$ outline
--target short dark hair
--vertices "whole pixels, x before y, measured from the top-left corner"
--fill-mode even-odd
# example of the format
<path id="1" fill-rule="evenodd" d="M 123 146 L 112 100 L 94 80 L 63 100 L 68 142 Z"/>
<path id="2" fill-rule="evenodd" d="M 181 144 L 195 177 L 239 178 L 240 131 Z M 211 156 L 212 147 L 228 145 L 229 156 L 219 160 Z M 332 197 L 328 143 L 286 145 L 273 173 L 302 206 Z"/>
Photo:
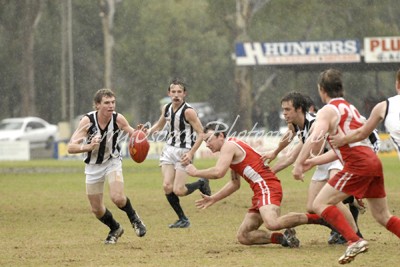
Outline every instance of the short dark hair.
<path id="1" fill-rule="evenodd" d="M 311 97 L 307 95 L 304 95 L 305 100 L 307 105 L 307 110 L 309 110 L 312 106 L 314 107 L 314 111 L 316 112 L 318 111 L 318 107 L 315 104 Z"/>
<path id="2" fill-rule="evenodd" d="M 342 72 L 336 69 L 328 69 L 320 73 L 318 83 L 319 87 L 324 89 L 324 90 L 330 98 L 343 97 L 344 95 L 344 91 L 342 79 Z"/>
<path id="3" fill-rule="evenodd" d="M 221 133 L 224 135 L 225 138 L 227 135 L 227 125 L 224 123 L 216 121 L 217 122 L 211 122 L 206 124 L 206 125 L 203 130 L 205 134 L 206 133 L 211 130 L 215 132 L 214 135 L 218 136 L 220 132 Z"/>
<path id="4" fill-rule="evenodd" d="M 104 96 L 109 97 L 115 97 L 115 93 L 110 89 L 106 89 L 102 88 L 104 89 L 99 89 L 95 94 L 93 100 L 93 106 L 95 110 L 96 108 L 96 104 L 97 104 L 101 103 L 102 99 Z"/>
<path id="5" fill-rule="evenodd" d="M 305 96 L 300 93 L 296 91 L 292 91 L 288 93 L 281 99 L 281 105 L 282 103 L 282 102 L 286 102 L 291 101 L 294 108 L 296 109 L 301 108 L 304 114 L 305 113 L 309 110 L 308 109 L 309 105 L 307 100 L 306 100 Z"/>
<path id="6" fill-rule="evenodd" d="M 168 91 L 170 91 L 170 90 L 173 85 L 177 85 L 185 91 L 186 91 L 186 86 L 185 82 L 181 79 L 177 78 L 174 78 L 170 83 L 169 88 L 168 86 Z"/>

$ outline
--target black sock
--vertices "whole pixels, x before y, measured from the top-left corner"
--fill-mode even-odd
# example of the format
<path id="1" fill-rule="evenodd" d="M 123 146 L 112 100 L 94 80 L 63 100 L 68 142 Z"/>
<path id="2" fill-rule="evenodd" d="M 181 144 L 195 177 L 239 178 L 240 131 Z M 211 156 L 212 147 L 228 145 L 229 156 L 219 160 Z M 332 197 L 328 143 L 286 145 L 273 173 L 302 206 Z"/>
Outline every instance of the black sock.
<path id="1" fill-rule="evenodd" d="M 105 224 L 113 231 L 119 228 L 119 224 L 113 217 L 112 213 L 106 208 L 106 211 L 104 215 L 100 218 L 98 218 L 101 222 Z"/>
<path id="2" fill-rule="evenodd" d="M 198 181 L 188 184 L 184 185 L 186 186 L 188 190 L 186 194 L 187 195 L 191 194 L 192 193 L 196 190 L 200 188 L 204 183 L 205 182 L 199 179 Z"/>
<path id="3" fill-rule="evenodd" d="M 351 204 L 349 204 L 349 208 L 352 215 L 357 226 L 358 229 L 358 221 L 359 211 L 357 207 Z M 363 238 L 363 237 L 359 229 L 358 230 L 357 235 L 362 238 Z"/>
<path id="4" fill-rule="evenodd" d="M 174 210 L 180 219 L 187 219 L 180 204 L 179 198 L 175 193 L 171 192 L 172 193 L 166 194 L 167 199 L 171 206 Z"/>
<path id="5" fill-rule="evenodd" d="M 133 223 L 136 218 L 136 213 L 132 206 L 129 198 L 127 198 L 126 205 L 124 207 L 120 208 L 121 210 L 125 211 L 131 223 Z"/>
<path id="6" fill-rule="evenodd" d="M 350 204 L 349 207 L 351 213 L 353 217 L 355 222 L 356 222 L 357 225 L 358 223 L 358 218 L 359 212 L 358 208 L 353 205 Z"/>
<path id="7" fill-rule="evenodd" d="M 344 204 L 352 204 L 354 201 L 354 196 L 350 196 L 348 197 L 341 202 Z"/>

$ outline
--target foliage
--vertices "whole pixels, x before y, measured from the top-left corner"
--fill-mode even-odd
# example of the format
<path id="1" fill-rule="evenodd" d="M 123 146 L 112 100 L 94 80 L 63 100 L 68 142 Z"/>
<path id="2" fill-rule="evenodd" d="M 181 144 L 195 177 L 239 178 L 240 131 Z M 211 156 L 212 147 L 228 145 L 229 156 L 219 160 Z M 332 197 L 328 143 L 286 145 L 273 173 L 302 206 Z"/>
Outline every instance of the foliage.
<path id="1" fill-rule="evenodd" d="M 113 34 L 115 39 L 113 83 L 118 96 L 118 110 L 126 115 L 132 124 L 149 121 L 153 122 L 159 117 L 159 100 L 165 96 L 169 81 L 176 76 L 184 78 L 188 84 L 189 102 L 208 101 L 220 112 L 225 112 L 234 117 L 235 97 L 234 62 L 231 55 L 234 51 L 236 4 L 234 0 L 166 0 L 126 1 L 117 1 Z M 347 1 L 311 0 L 307 1 L 291 0 L 270 0 L 251 19 L 248 34 L 252 40 L 260 42 L 310 40 L 327 40 L 351 38 L 363 38 L 367 36 L 398 36 L 400 20 L 396 13 L 397 0 L 369 0 Z M 75 115 L 90 111 L 93 93 L 103 86 L 103 40 L 98 1 L 72 0 L 75 101 Z M 35 73 L 36 105 L 37 115 L 55 123 L 61 119 L 60 104 L 61 13 L 59 1 L 42 0 L 43 12 L 35 34 Z M 1 118 L 20 115 L 21 86 L 19 80 L 21 56 L 21 42 L 19 38 L 23 30 L 20 23 L 19 10 L 24 1 L 0 0 L 0 43 L 3 48 L 0 52 L 0 60 L 4 63 L 0 67 L 0 92 L 3 97 L 0 101 Z M 315 101 L 319 101 L 315 87 L 317 72 L 297 71 L 275 67 L 252 67 L 254 97 L 258 88 L 272 75 L 276 75 L 274 82 L 255 101 L 267 114 L 270 107 L 279 108 L 279 100 L 288 90 L 297 90 L 311 95 Z M 370 92 L 387 96 L 393 95 L 394 74 L 390 73 L 358 71 L 356 65 L 353 72 L 345 74 L 347 97 L 359 107 L 363 106 L 362 100 Z"/>

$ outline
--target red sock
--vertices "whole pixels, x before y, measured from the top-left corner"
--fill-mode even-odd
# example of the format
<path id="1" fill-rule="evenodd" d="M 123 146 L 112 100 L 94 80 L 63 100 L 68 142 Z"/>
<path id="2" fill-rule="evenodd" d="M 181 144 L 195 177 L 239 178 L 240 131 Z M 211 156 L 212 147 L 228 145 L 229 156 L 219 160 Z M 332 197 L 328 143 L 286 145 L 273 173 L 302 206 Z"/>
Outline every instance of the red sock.
<path id="1" fill-rule="evenodd" d="M 345 217 L 341 212 L 336 206 L 329 206 L 321 213 L 321 217 L 326 221 L 340 233 L 347 241 L 354 242 L 358 241 L 360 238 L 354 231 L 351 227 L 347 221 Z"/>
<path id="2" fill-rule="evenodd" d="M 274 232 L 273 234 L 272 232 L 270 239 L 271 239 L 271 243 L 276 244 L 280 244 L 282 243 L 283 235 L 283 234 L 278 232 Z"/>
<path id="3" fill-rule="evenodd" d="M 395 234 L 396 236 L 400 238 L 400 218 L 395 216 L 392 216 L 389 220 L 386 225 L 386 229 Z"/>

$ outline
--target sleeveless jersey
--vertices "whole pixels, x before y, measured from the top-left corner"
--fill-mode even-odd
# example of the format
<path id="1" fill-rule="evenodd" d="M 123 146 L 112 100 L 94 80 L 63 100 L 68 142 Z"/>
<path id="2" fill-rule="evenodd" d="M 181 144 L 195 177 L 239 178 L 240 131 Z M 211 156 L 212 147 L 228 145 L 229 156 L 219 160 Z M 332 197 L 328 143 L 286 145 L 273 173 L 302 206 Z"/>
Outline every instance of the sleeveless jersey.
<path id="1" fill-rule="evenodd" d="M 88 130 L 88 137 L 87 143 L 90 143 L 91 139 L 96 135 L 101 134 L 101 141 L 99 147 L 87 153 L 87 155 L 84 162 L 88 164 L 101 164 L 105 162 L 112 157 L 114 158 L 121 157 L 120 148 L 118 144 L 118 136 L 121 131 L 118 127 L 117 123 L 117 119 L 118 113 L 113 112 L 111 119 L 107 125 L 105 129 L 101 129 L 98 123 L 97 118 L 97 111 L 93 111 L 85 115 L 90 119 L 90 126 Z"/>
<path id="2" fill-rule="evenodd" d="M 167 122 L 167 128 L 168 132 L 167 139 L 167 144 L 178 148 L 185 148 L 190 149 L 194 144 L 196 140 L 196 135 L 193 128 L 190 124 L 186 119 L 184 114 L 186 109 L 192 108 L 188 103 L 184 102 L 174 113 L 172 106 L 172 102 L 166 105 L 164 116 Z"/>
<path id="3" fill-rule="evenodd" d="M 373 149 L 370 139 L 368 138 L 358 142 L 345 145 L 335 149 L 335 151 L 345 168 L 346 168 L 352 172 L 358 174 L 374 175 L 374 166 L 380 162 Z M 350 134 L 352 130 L 359 128 L 363 125 L 365 119 L 363 118 L 355 107 L 342 98 L 335 98 L 330 100 L 328 105 L 335 110 L 338 116 L 337 126 L 346 134 Z M 380 168 L 376 168 L 377 171 Z"/>
<path id="4" fill-rule="evenodd" d="M 301 140 L 303 144 L 305 143 L 310 134 L 310 129 L 314 122 L 315 122 L 316 116 L 316 115 L 312 113 L 306 112 L 305 116 L 304 125 L 304 129 L 299 129 L 301 128 L 297 125 L 294 125 L 294 127 L 300 140 Z M 327 144 L 325 144 L 323 151 L 325 153 L 330 150 Z"/>
<path id="5" fill-rule="evenodd" d="M 304 144 L 310 133 L 310 129 L 315 120 L 315 114 L 313 114 L 306 112 L 305 115 L 304 125 L 304 129 L 299 129 L 301 128 L 297 125 L 294 125 L 294 127 L 300 139 L 303 143 Z"/>
<path id="6" fill-rule="evenodd" d="M 400 95 L 396 95 L 396 96 L 391 97 L 386 100 L 387 104 L 386 114 L 385 115 L 384 120 L 384 124 L 386 128 L 390 135 L 390 137 L 394 144 L 398 153 L 400 159 Z"/>
<path id="7" fill-rule="evenodd" d="M 234 137 L 227 138 L 227 142 L 231 142 L 238 146 L 244 153 L 245 155 L 244 159 L 240 162 L 236 163 L 231 163 L 230 168 L 242 176 L 249 184 L 252 190 L 257 184 L 272 180 L 280 182 L 273 172 L 267 167 L 261 159 L 261 155 L 246 143 Z"/>

